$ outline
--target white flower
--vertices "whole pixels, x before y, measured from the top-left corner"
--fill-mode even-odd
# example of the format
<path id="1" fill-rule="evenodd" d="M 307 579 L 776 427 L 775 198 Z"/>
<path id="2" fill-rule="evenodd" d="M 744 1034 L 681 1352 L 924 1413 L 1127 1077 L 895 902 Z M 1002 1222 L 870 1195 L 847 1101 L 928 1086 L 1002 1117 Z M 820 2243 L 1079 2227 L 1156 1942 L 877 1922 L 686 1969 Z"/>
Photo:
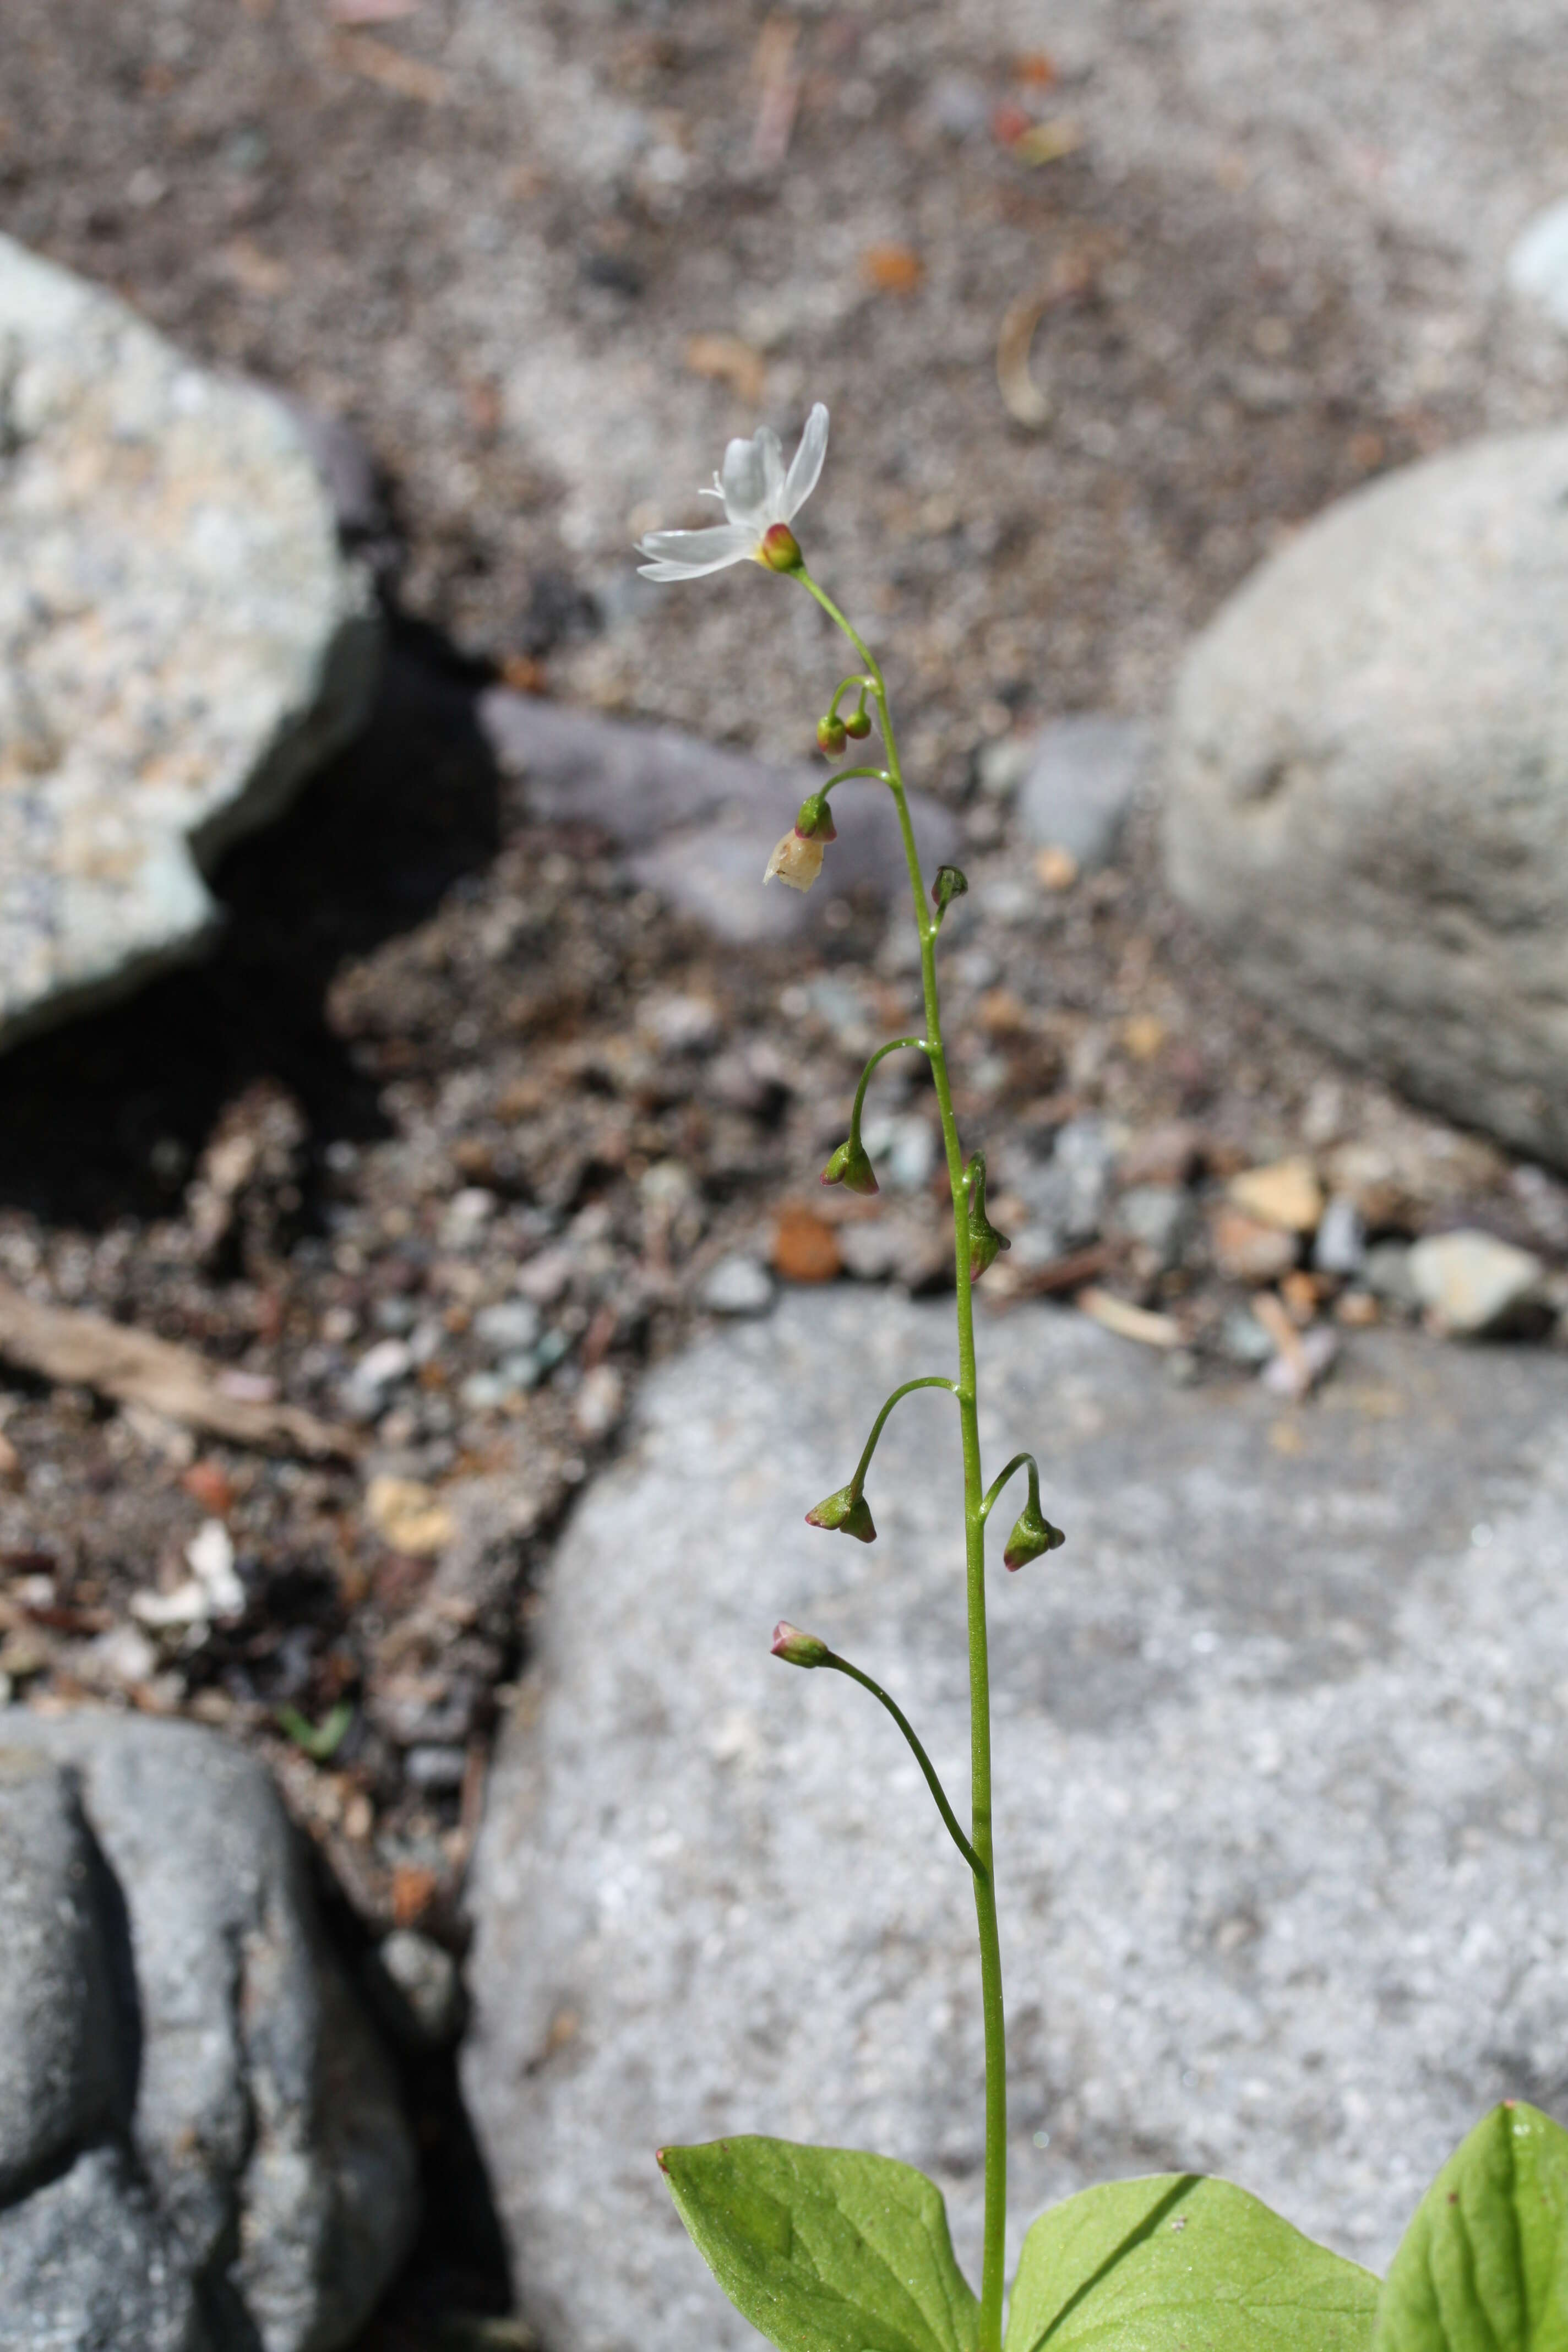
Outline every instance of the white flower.
<path id="1" fill-rule="evenodd" d="M 828 411 L 820 402 L 812 407 L 797 450 L 786 475 L 778 435 L 763 425 L 752 438 L 731 440 L 712 488 L 700 494 L 721 499 L 727 519 L 723 525 L 702 530 L 655 531 L 638 541 L 638 551 L 652 560 L 639 567 L 642 575 L 659 582 L 697 579 L 746 559 L 768 562 L 762 542 L 772 529 L 789 526 L 816 487 L 823 467 L 828 437 Z M 793 568 L 787 562 L 769 568 Z"/>
<path id="2" fill-rule="evenodd" d="M 803 891 L 810 888 L 821 874 L 827 835 L 804 835 L 795 827 L 780 839 L 772 854 L 763 875 L 764 884 L 777 877 L 793 887 Z"/>

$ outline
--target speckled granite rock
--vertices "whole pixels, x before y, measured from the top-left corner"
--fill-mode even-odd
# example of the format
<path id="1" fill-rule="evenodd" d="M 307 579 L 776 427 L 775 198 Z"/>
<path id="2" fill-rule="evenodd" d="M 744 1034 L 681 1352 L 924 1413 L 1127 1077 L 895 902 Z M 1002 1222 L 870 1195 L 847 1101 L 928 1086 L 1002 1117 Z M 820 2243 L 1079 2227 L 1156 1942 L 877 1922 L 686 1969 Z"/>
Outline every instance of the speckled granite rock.
<path id="1" fill-rule="evenodd" d="M 1067 1548 L 1014 1578 L 993 1570 L 1000 1898 L 1011 2022 L 1015 2224 L 1092 2178 L 1189 2165 L 1234 2176 L 1340 2249 L 1381 2265 L 1437 2161 L 1490 2100 L 1514 2090 L 1568 2113 L 1568 1811 L 1560 1800 L 1568 1669 L 1568 1363 L 1541 1351 L 1436 1349 L 1413 1335 L 1365 1335 L 1311 1409 L 1281 1408 L 1259 1389 L 1176 1391 L 1150 1355 L 1044 1306 L 981 1323 L 988 1457 L 1035 1444 Z M 556 1557 L 531 1677 L 500 1753 L 474 1877 L 476 2021 L 466 2072 L 528 2306 L 555 2352 L 664 2352 L 751 2343 L 689 2247 L 652 2160 L 656 2144 L 752 2129 L 876 2147 L 931 2169 L 949 2195 L 960 2259 L 977 2267 L 981 2057 L 969 1891 L 910 1760 L 879 1708 L 836 1676 L 791 1673 L 766 1654 L 773 1619 L 787 1614 L 887 1681 L 959 1790 L 967 1749 L 961 1565 L 952 1538 L 957 1443 L 940 1394 L 911 1397 L 892 1418 L 868 1486 L 881 1539 L 870 1549 L 806 1529 L 803 1509 L 845 1477 L 878 1402 L 899 1379 L 952 1363 L 948 1307 L 830 1291 L 787 1294 L 768 1321 L 731 1326 L 650 1378 L 626 1456 L 586 1495 Z"/>
<path id="2" fill-rule="evenodd" d="M 1166 864 L 1173 887 L 1214 935 L 1238 981 L 1305 1029 L 1422 1101 L 1559 1165 L 1568 1165 L 1568 672 L 1563 616 L 1568 594 L 1568 430 L 1483 439 L 1390 475 L 1340 501 L 1257 571 L 1194 645 L 1178 684 L 1171 737 Z"/>
<path id="3" fill-rule="evenodd" d="M 300 1853 L 268 1774 L 258 1761 L 194 1727 L 90 1712 L 49 1717 L 0 1709 L 0 1885 L 5 1924 L 0 1977 L 0 2352 L 21 2346 L 139 2352 L 330 2352 L 352 2337 L 411 2243 L 416 2207 L 416 2155 L 387 2063 L 321 1931 Z M 142 2281 L 121 2309 L 119 2281 Z M 119 2327 L 94 2333 L 100 2305 Z M 36 2332 L 15 2333 L 25 2307 Z"/>
<path id="4" fill-rule="evenodd" d="M 226 843 L 277 814 L 313 765 L 359 723 L 374 683 L 379 635 L 364 572 L 341 557 L 331 508 L 295 425 L 276 400 L 195 368 L 113 297 L 0 237 L 0 1045 L 128 984 L 198 947 L 217 916 L 202 875 Z"/>

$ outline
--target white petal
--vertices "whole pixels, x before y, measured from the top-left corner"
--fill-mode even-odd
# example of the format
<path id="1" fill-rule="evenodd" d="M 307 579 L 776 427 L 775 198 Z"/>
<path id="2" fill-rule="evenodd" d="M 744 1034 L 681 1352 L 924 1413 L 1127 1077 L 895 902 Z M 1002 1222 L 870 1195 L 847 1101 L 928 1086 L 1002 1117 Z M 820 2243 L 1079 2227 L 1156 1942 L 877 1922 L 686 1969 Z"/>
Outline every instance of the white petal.
<path id="1" fill-rule="evenodd" d="M 726 447 L 721 477 L 727 515 L 732 524 L 750 521 L 763 516 L 767 492 L 767 468 L 763 442 L 760 436 L 752 439 L 732 439 Z"/>
<path id="2" fill-rule="evenodd" d="M 758 531 L 745 525 L 728 523 L 705 530 L 657 531 L 649 534 L 637 543 L 637 551 L 653 560 L 638 568 L 643 575 L 661 582 L 701 577 L 754 555 L 758 541 Z"/>
<path id="3" fill-rule="evenodd" d="M 783 520 L 783 510 L 780 503 L 784 479 L 782 448 L 777 434 L 771 427 L 764 425 L 758 429 L 753 445 L 761 453 L 764 484 L 764 509 L 770 520 Z"/>
<path id="4" fill-rule="evenodd" d="M 826 406 L 817 402 L 811 410 L 801 440 L 783 487 L 782 520 L 791 521 L 815 488 L 821 474 L 827 446 L 829 417 Z"/>

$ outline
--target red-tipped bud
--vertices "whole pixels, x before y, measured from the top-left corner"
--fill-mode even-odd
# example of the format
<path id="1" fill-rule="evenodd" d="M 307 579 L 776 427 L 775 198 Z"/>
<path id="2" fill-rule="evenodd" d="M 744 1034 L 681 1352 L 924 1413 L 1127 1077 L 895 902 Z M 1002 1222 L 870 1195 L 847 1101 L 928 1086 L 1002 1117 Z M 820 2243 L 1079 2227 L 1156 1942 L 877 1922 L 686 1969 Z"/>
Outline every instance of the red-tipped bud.
<path id="1" fill-rule="evenodd" d="M 976 1282 L 1002 1251 L 1010 1248 L 1010 1241 L 990 1224 L 985 1210 L 985 1168 L 983 1155 L 975 1153 L 966 1166 L 963 1178 L 967 1207 L 966 1219 L 970 1257 L 970 1279 Z"/>
<path id="2" fill-rule="evenodd" d="M 774 523 L 763 535 L 759 551 L 759 559 L 767 567 L 781 572 L 792 572 L 802 569 L 803 558 L 799 545 L 793 532 L 785 523 Z"/>
<path id="3" fill-rule="evenodd" d="M 1010 1570 L 1016 1570 L 1026 1563 L 1061 1546 L 1065 1541 L 1065 1533 L 1045 1518 L 1037 1502 L 1030 1498 L 1011 1530 L 1004 1555 L 1004 1564 Z"/>
<path id="4" fill-rule="evenodd" d="M 844 751 L 847 738 L 847 723 L 836 715 L 826 715 L 817 721 L 816 739 L 819 749 L 830 756 L 836 756 Z"/>
<path id="5" fill-rule="evenodd" d="M 876 1530 L 865 1497 L 852 1486 L 847 1486 L 826 1497 L 805 1515 L 807 1524 L 831 1531 L 842 1532 L 868 1544 L 876 1539 Z"/>
<path id="6" fill-rule="evenodd" d="M 791 1664 L 805 1668 L 816 1668 L 825 1664 L 831 1655 L 827 1643 L 784 1621 L 781 1621 L 775 1627 L 772 1643 L 772 1654 Z"/>
<path id="7" fill-rule="evenodd" d="M 846 718 L 843 722 L 846 734 L 850 739 L 861 740 L 868 737 L 871 730 L 871 719 L 865 708 L 861 707 Z"/>
<path id="8" fill-rule="evenodd" d="M 843 1185 L 847 1192 L 867 1196 L 878 1193 L 879 1187 L 871 1161 L 858 1139 L 852 1137 L 837 1148 L 824 1170 L 820 1181 L 824 1186 Z"/>

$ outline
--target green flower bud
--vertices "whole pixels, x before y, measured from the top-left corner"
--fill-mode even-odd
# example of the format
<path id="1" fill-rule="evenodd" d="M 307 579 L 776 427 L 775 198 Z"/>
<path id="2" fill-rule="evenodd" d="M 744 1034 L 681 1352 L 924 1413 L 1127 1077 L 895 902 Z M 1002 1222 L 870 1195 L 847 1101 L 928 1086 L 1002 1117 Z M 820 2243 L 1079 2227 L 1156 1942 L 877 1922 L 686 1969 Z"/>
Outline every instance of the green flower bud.
<path id="1" fill-rule="evenodd" d="M 1010 1248 L 1010 1241 L 990 1224 L 985 1209 L 985 1167 L 983 1154 L 975 1153 L 966 1165 L 963 1178 L 967 1207 L 966 1222 L 970 1251 L 970 1279 L 976 1282 L 1002 1251 Z"/>
<path id="2" fill-rule="evenodd" d="M 805 1668 L 816 1668 L 826 1663 L 831 1654 L 826 1643 L 784 1620 L 775 1626 L 772 1644 L 772 1654 L 791 1664 Z"/>
<path id="3" fill-rule="evenodd" d="M 816 739 L 819 749 L 830 756 L 836 756 L 844 751 L 847 736 L 847 723 L 836 715 L 826 715 L 817 721 Z"/>
<path id="4" fill-rule="evenodd" d="M 804 838 L 815 839 L 826 843 L 837 839 L 837 830 L 826 793 L 819 791 L 809 795 L 802 803 L 796 818 L 795 830 Z"/>
<path id="5" fill-rule="evenodd" d="M 781 572 L 792 572 L 803 569 L 803 557 L 798 542 L 787 524 L 773 523 L 763 535 L 758 551 L 759 560 L 767 567 Z"/>
<path id="6" fill-rule="evenodd" d="M 945 864 L 938 867 L 932 885 L 931 896 L 938 911 L 939 920 L 953 899 L 967 893 L 969 887 L 965 875 L 956 866 Z"/>
<path id="7" fill-rule="evenodd" d="M 871 732 L 871 719 L 863 705 L 843 720 L 846 736 L 857 740 L 864 740 Z"/>
<path id="8" fill-rule="evenodd" d="M 1010 1570 L 1016 1570 L 1027 1562 L 1061 1546 L 1065 1540 L 1065 1533 L 1045 1518 L 1037 1502 L 1032 1497 L 1026 1505 L 1010 1532 L 1004 1556 L 1004 1564 Z"/>
<path id="9" fill-rule="evenodd" d="M 878 1193 L 879 1187 L 871 1161 L 858 1138 L 851 1137 L 837 1147 L 822 1172 L 820 1181 L 825 1186 L 843 1185 L 849 1192 L 867 1196 Z"/>
<path id="10" fill-rule="evenodd" d="M 865 1497 L 851 1485 L 839 1489 L 818 1504 L 805 1515 L 807 1524 L 831 1531 L 842 1532 L 868 1544 L 876 1539 L 876 1530 Z"/>

